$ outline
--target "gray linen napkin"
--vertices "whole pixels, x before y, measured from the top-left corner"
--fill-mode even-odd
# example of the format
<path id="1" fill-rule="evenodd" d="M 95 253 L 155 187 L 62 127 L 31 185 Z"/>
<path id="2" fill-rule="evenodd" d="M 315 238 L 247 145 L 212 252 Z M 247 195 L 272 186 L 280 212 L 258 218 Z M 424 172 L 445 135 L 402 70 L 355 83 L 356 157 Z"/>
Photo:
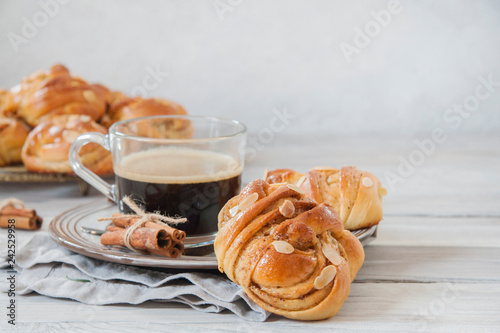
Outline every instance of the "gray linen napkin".
<path id="1" fill-rule="evenodd" d="M 205 272 L 191 272 L 169 273 L 131 266 L 107 262 L 86 257 L 72 252 L 57 245 L 46 232 L 38 232 L 26 245 L 19 249 L 16 256 L 17 290 L 20 295 L 36 292 L 45 296 L 73 299 L 83 303 L 97 305 L 122 303 L 139 304 L 149 300 L 161 302 L 177 302 L 186 304 L 199 311 L 218 313 L 226 309 L 245 319 L 252 321 L 265 321 L 269 314 L 247 297 L 240 287 L 221 275 Z M 6 267 L 6 258 L 2 255 L 0 267 Z M 1 289 L 6 290 L 4 281 Z"/>

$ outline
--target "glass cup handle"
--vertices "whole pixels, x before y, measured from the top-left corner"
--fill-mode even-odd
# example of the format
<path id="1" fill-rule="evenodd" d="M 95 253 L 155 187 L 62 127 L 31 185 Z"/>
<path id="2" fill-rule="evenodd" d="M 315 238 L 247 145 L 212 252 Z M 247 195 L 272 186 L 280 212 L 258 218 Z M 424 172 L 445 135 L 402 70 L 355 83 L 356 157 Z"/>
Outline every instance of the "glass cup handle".
<path id="1" fill-rule="evenodd" d="M 71 146 L 69 154 L 69 162 L 74 172 L 81 178 L 113 201 L 117 203 L 116 185 L 111 185 L 98 176 L 83 165 L 80 159 L 79 153 L 81 148 L 88 143 L 97 143 L 110 152 L 109 135 L 105 135 L 97 132 L 89 132 L 78 136 Z"/>

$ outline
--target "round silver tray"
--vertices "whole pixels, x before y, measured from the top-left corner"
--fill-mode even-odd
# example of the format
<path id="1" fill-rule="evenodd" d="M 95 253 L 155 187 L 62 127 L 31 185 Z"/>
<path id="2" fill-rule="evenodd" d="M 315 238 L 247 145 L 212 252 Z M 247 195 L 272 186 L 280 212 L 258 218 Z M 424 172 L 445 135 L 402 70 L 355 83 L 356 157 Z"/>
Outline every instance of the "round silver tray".
<path id="1" fill-rule="evenodd" d="M 105 246 L 100 243 L 100 236 L 87 233 L 83 228 L 90 228 L 105 231 L 108 222 L 101 222 L 97 221 L 98 217 L 107 217 L 117 211 L 117 207 L 114 203 L 101 199 L 98 201 L 78 206 L 62 213 L 51 221 L 49 228 L 50 235 L 55 242 L 70 250 L 86 256 L 106 261 L 130 265 L 149 267 L 183 269 L 217 269 L 217 260 L 214 254 L 212 245 L 207 246 L 209 251 L 204 251 L 210 253 L 203 255 L 190 255 L 184 254 L 177 258 L 168 258 L 152 255 L 145 255 L 134 252 L 125 247 L 119 246 Z M 376 237 L 377 225 L 369 228 L 353 231 L 353 234 L 360 240 L 363 245 L 367 244 Z"/>

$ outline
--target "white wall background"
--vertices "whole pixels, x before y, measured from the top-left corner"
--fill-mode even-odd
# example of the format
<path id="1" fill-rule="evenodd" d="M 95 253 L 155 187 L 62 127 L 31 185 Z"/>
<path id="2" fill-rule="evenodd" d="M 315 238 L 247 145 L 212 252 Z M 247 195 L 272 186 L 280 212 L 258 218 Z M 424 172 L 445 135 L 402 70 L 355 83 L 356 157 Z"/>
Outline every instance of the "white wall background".
<path id="1" fill-rule="evenodd" d="M 391 17 L 391 22 L 348 62 L 339 48 L 342 41 L 354 45 L 355 30 L 374 20 L 371 12 L 387 9 L 389 1 L 277 0 L 152 0 L 142 1 L 124 0 L 60 1 L 68 4 L 55 5 L 57 0 L 26 1 L 2 0 L 0 4 L 0 87 L 9 88 L 27 74 L 59 62 L 89 81 L 103 83 L 114 89 L 128 92 L 141 85 L 150 68 L 170 73 L 147 95 L 170 98 L 183 104 L 191 114 L 208 114 L 236 118 L 247 124 L 254 134 L 269 124 L 273 109 L 286 110 L 296 116 L 286 129 L 286 133 L 327 131 L 340 134 L 427 135 L 437 126 L 450 127 L 443 119 L 444 111 L 474 94 L 480 76 L 500 82 L 500 1 L 402 1 L 400 13 Z M 500 131 L 500 86 L 454 129 L 456 134 L 480 133 L 498 135 Z M 36 32 L 26 33 L 27 21 L 38 25 Z M 15 35 L 25 38 L 16 48 L 10 40 Z M 51 4 L 52 17 L 44 13 L 45 4 Z M 231 9 L 219 14 L 214 4 Z"/>

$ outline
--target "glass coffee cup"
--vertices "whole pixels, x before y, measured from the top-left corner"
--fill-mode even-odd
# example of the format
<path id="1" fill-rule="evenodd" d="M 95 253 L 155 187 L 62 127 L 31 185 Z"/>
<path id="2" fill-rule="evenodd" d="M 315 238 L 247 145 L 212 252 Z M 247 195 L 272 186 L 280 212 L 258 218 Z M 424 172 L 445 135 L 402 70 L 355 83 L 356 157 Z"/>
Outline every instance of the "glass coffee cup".
<path id="1" fill-rule="evenodd" d="M 216 236 L 219 211 L 228 200 L 239 193 L 244 162 L 246 138 L 246 127 L 238 121 L 213 117 L 195 116 L 154 116 L 121 121 L 112 125 L 107 135 L 92 132 L 81 135 L 72 144 L 69 156 L 70 164 L 76 174 L 119 205 L 119 210 L 123 213 L 133 213 L 123 202 L 123 197 L 129 197 L 147 212 L 157 212 L 167 216 L 187 217 L 187 222 L 175 227 L 187 232 L 186 244 L 198 245 L 211 243 Z M 111 152 L 115 177 L 115 184 L 111 185 L 85 167 L 80 161 L 79 152 L 82 146 L 92 142 L 99 144 Z"/>

